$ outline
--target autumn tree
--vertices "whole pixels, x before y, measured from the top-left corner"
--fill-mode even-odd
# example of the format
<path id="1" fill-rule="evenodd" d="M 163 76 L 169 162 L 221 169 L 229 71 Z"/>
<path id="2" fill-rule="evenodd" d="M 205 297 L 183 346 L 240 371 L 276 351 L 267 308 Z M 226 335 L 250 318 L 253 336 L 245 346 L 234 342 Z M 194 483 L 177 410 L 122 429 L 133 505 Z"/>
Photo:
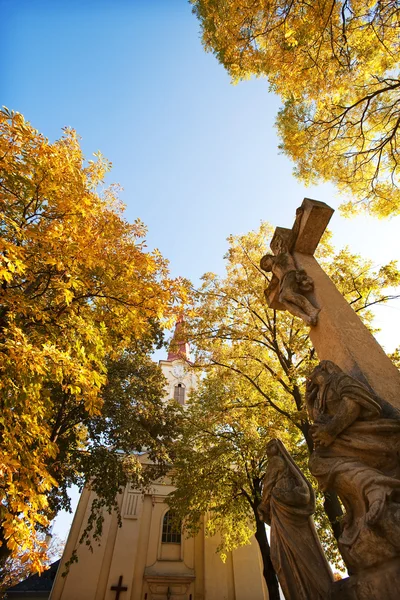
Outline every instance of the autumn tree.
<path id="1" fill-rule="evenodd" d="M 7 600 L 7 593 L 2 593 L 2 590 L 13 586 L 28 578 L 32 574 L 27 561 L 23 562 L 19 556 L 11 556 L 6 560 L 4 581 L 2 583 L 2 587 L 0 590 L 0 600 Z M 65 543 L 58 535 L 51 535 L 46 536 L 47 550 L 47 558 L 45 562 L 46 568 L 50 567 L 51 564 L 61 558 L 64 549 Z M 41 534 L 42 539 L 46 537 Z"/>
<path id="2" fill-rule="evenodd" d="M 238 378 L 233 372 L 220 368 L 214 368 L 200 384 L 198 391 L 192 394 L 189 403 L 182 411 L 182 425 L 174 449 L 173 482 L 177 489 L 169 496 L 168 501 L 177 517 L 183 520 L 186 535 L 195 535 L 204 526 L 206 535 L 219 535 L 220 541 L 218 551 L 224 561 L 228 552 L 249 543 L 254 532 L 263 562 L 263 572 L 270 600 L 280 600 L 278 583 L 270 557 L 270 549 L 265 526 L 259 516 L 257 509 L 261 499 L 261 487 L 267 464 L 266 457 L 266 446 L 271 439 L 281 431 L 279 415 L 265 404 L 261 405 L 256 391 L 251 389 L 245 380 Z M 252 403 L 260 407 L 254 411 Z M 289 441 L 291 436 L 283 434 Z"/>
<path id="3" fill-rule="evenodd" d="M 357 0 L 340 0 L 308 2 L 302 0 L 265 2 L 261 0 L 191 0 L 194 12 L 200 20 L 205 48 L 213 51 L 235 81 L 255 75 L 267 77 L 272 91 L 280 95 L 283 102 L 277 123 L 282 142 L 281 149 L 295 162 L 297 175 L 305 181 L 329 180 L 356 199 L 347 205 L 346 210 L 353 211 L 363 207 L 380 216 L 400 213 L 399 168 L 400 102 L 399 55 L 400 26 L 398 0 L 382 2 Z"/>
<path id="4" fill-rule="evenodd" d="M 153 396 L 158 398 L 162 384 L 144 356 L 159 339 L 159 329 L 174 316 L 174 302 L 185 293 L 182 282 L 169 279 L 167 263 L 158 251 L 146 252 L 144 238 L 146 230 L 140 220 L 131 225 L 125 220 L 115 187 L 101 190 L 101 185 L 110 165 L 100 154 L 86 164 L 75 131 L 67 129 L 61 139 L 51 143 L 18 114 L 4 109 L 0 112 L 0 379 L 1 398 L 0 437 L 1 458 L 0 478 L 0 563 L 10 555 L 18 555 L 23 562 L 28 561 L 33 571 L 42 571 L 45 544 L 37 532 L 45 527 L 61 499 L 66 481 L 77 477 L 90 441 L 90 451 L 99 456 L 87 474 L 100 471 L 98 461 L 106 459 L 105 446 L 141 445 L 143 439 L 136 437 L 140 420 L 134 417 L 135 407 L 106 395 L 107 367 L 122 368 L 126 359 L 135 362 L 133 355 L 136 346 L 143 361 L 134 365 L 139 382 L 140 371 L 158 381 Z M 149 427 L 151 408 L 143 409 L 143 394 L 136 408 L 142 406 L 141 419 Z M 114 377 L 111 369 L 107 385 L 113 385 Z"/>
<path id="5" fill-rule="evenodd" d="M 302 457 L 302 466 L 306 469 L 307 457 L 313 447 L 304 400 L 304 381 L 317 361 L 309 336 L 309 328 L 300 320 L 285 312 L 278 312 L 267 307 L 263 292 L 268 282 L 266 275 L 259 267 L 259 259 L 266 252 L 273 230 L 266 222 L 259 229 L 246 235 L 229 237 L 230 246 L 226 257 L 226 275 L 223 279 L 209 272 L 203 276 L 203 283 L 197 293 L 197 301 L 192 318 L 186 323 L 186 335 L 196 347 L 195 367 L 204 370 L 211 381 L 227 382 L 223 372 L 229 373 L 241 383 L 230 383 L 226 391 L 221 392 L 221 398 L 226 394 L 222 410 L 212 416 L 214 433 L 207 433 L 211 452 L 216 451 L 217 437 L 231 436 L 231 415 L 244 414 L 253 422 L 252 414 L 260 416 L 257 426 L 261 445 L 276 435 L 285 441 L 289 438 L 289 446 L 297 456 Z M 344 296 L 363 319 L 367 326 L 372 327 L 372 307 L 396 296 L 394 287 L 400 284 L 400 273 L 394 261 L 374 271 L 371 263 L 352 253 L 346 248 L 335 254 L 326 234 L 325 239 L 320 245 L 318 258 Z M 333 493 L 326 492 L 323 500 L 326 516 L 320 515 L 325 524 L 321 529 L 325 544 L 334 557 L 334 545 L 326 526 L 328 518 L 336 538 L 340 532 L 341 506 Z M 203 459 L 190 454 L 196 452 L 195 437 L 192 444 L 187 444 L 185 451 L 191 455 L 188 462 Z M 184 484 L 178 483 L 178 493 L 183 495 L 190 484 L 183 479 Z M 238 435 L 246 425 L 245 417 L 240 425 L 235 425 Z M 202 394 L 199 412 L 205 404 L 208 390 Z M 190 473 L 178 476 L 178 482 L 183 478 L 192 476 L 194 469 L 190 467 Z M 257 456 L 253 457 L 258 469 L 264 466 Z M 196 501 L 192 506 L 189 502 L 184 505 L 195 511 Z M 240 386 L 240 393 L 232 392 L 237 386 Z M 184 461 L 178 469 L 185 469 Z M 205 430 L 210 430 L 206 422 Z"/>

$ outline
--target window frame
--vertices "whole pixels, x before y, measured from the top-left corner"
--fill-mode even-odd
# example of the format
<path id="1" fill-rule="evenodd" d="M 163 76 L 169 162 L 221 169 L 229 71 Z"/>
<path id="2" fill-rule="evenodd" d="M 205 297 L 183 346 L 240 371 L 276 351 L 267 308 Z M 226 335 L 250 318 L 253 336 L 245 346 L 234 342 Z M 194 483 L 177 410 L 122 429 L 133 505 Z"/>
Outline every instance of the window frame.
<path id="1" fill-rule="evenodd" d="M 164 515 L 162 520 L 161 543 L 164 544 L 177 544 L 181 545 L 182 541 L 182 525 L 180 521 L 179 528 L 179 532 L 177 527 L 172 526 L 173 518 L 173 513 L 170 508 Z"/>
<path id="2" fill-rule="evenodd" d="M 186 387 L 183 383 L 179 382 L 174 387 L 174 400 L 178 402 L 182 407 L 185 403 L 186 395 Z"/>

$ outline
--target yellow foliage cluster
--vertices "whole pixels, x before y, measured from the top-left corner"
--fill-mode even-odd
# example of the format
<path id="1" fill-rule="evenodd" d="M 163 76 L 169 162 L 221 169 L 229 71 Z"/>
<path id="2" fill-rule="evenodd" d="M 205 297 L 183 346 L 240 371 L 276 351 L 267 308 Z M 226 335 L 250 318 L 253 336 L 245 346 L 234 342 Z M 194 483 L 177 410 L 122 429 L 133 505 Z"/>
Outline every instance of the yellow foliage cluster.
<path id="1" fill-rule="evenodd" d="M 362 206 L 380 216 L 400 213 L 399 172 L 399 89 L 400 25 L 398 0 L 339 0 L 307 2 L 303 0 L 253 0 L 192 0 L 193 8 L 202 25 L 204 46 L 214 52 L 235 81 L 255 76 L 267 76 L 272 90 L 280 95 L 284 103 L 277 122 L 282 141 L 281 149 L 295 161 L 297 175 L 307 182 L 319 179 L 334 181 L 340 189 L 353 195 L 357 202 L 346 211 Z"/>
<path id="2" fill-rule="evenodd" d="M 0 444 L 1 451 L 0 466 L 0 545 L 32 562 L 32 570 L 41 571 L 45 544 L 37 537 L 38 525 L 46 526 L 48 521 L 46 492 L 58 483 L 48 473 L 48 466 L 57 456 L 57 430 L 50 426 L 56 410 L 50 387 L 58 384 L 78 405 L 83 403 L 88 413 L 93 415 L 101 411 L 100 389 L 106 380 L 105 359 L 118 356 L 133 338 L 139 340 L 147 335 L 153 323 L 173 319 L 175 301 L 184 294 L 183 282 L 169 279 L 167 263 L 158 252 L 146 253 L 144 242 L 145 227 L 140 221 L 130 224 L 122 217 L 123 208 L 113 187 L 100 194 L 98 189 L 110 165 L 99 153 L 93 161 L 85 164 L 76 133 L 68 128 L 60 139 L 52 144 L 19 115 L 4 108 L 0 113 Z"/>

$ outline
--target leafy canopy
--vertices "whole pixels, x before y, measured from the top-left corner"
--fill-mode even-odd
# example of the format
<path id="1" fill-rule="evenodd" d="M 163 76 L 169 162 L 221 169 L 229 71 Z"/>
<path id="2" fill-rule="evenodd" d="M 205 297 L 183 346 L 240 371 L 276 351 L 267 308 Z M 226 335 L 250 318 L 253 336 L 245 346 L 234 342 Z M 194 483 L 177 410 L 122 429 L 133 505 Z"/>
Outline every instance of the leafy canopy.
<path id="1" fill-rule="evenodd" d="M 213 51 L 235 81 L 248 78 L 252 75 L 267 77 L 272 90 L 282 97 L 283 106 L 278 116 L 277 125 L 282 141 L 281 149 L 295 162 L 297 175 L 308 183 L 319 179 L 331 181 L 355 199 L 346 206 L 346 211 L 351 212 L 364 207 L 380 217 L 400 213 L 399 166 L 399 132 L 400 80 L 398 76 L 400 49 L 399 1 L 395 0 L 380 2 L 373 0 L 339 0 L 306 2 L 302 0 L 254 0 L 191 0 L 194 12 L 200 20 L 205 48 Z"/>
<path id="2" fill-rule="evenodd" d="M 308 457 L 312 447 L 304 396 L 305 379 L 317 361 L 309 336 L 309 328 L 288 313 L 268 309 L 263 296 L 268 277 L 259 268 L 260 257 L 264 255 L 274 230 L 268 223 L 262 223 L 259 229 L 240 236 L 231 236 L 229 249 L 226 255 L 226 272 L 223 278 L 209 272 L 203 276 L 203 284 L 197 293 L 193 316 L 186 322 L 186 335 L 194 342 L 196 350 L 195 367 L 205 371 L 206 375 L 185 413 L 182 438 L 177 443 L 177 458 L 175 462 L 177 490 L 171 501 L 175 509 L 186 518 L 186 527 L 190 533 L 196 532 L 204 512 L 208 513 L 207 526 L 210 534 L 218 530 L 221 535 L 221 553 L 248 542 L 249 537 L 256 529 L 255 507 L 260 498 L 261 480 L 265 471 L 265 446 L 274 436 L 282 439 L 306 473 Z M 400 273 L 394 261 L 376 270 L 370 262 L 354 254 L 347 248 L 335 254 L 327 233 L 320 245 L 318 259 L 344 296 L 368 326 L 372 326 L 372 306 L 396 296 L 394 287 L 400 284 Z M 340 507 L 333 497 L 319 497 L 318 530 L 331 561 L 341 564 L 329 523 L 337 534 Z"/>
<path id="3" fill-rule="evenodd" d="M 10 556 L 5 562 L 4 570 L 5 572 L 1 582 L 0 595 L 0 600 L 7 600 L 7 592 L 3 593 L 1 592 L 23 581 L 32 575 L 29 564 L 26 560 L 26 553 L 21 556 Z M 51 564 L 61 558 L 66 543 L 56 535 L 52 534 L 51 539 L 49 535 L 47 542 L 47 553 L 46 568 L 50 568 Z M 44 533 L 39 537 L 44 538 Z"/>
<path id="4" fill-rule="evenodd" d="M 193 535 L 198 532 L 206 513 L 206 533 L 213 536 L 217 531 L 222 539 L 218 549 L 224 560 L 228 551 L 248 542 L 254 531 L 254 513 L 261 498 L 261 482 L 266 466 L 266 445 L 279 431 L 279 417 L 264 406 L 258 412 L 248 406 L 252 398 L 256 403 L 255 394 L 243 380 L 222 369 L 215 369 L 201 382 L 197 391 L 193 393 L 182 418 L 182 428 L 174 449 L 174 479 L 177 489 L 168 499 L 180 516 L 185 518 L 184 525 L 187 532 Z"/>
<path id="5" fill-rule="evenodd" d="M 255 532 L 263 561 L 263 570 L 270 597 L 279 599 L 277 579 L 269 556 L 270 552 L 265 528 L 256 510 L 261 500 L 261 486 L 266 467 L 266 444 L 280 430 L 279 415 L 265 405 L 256 411 L 249 404 L 257 402 L 256 391 L 251 389 L 248 383 L 225 369 L 216 368 L 201 382 L 197 391 L 191 395 L 190 403 L 183 409 L 180 433 L 174 447 L 174 459 L 173 480 L 176 489 L 168 499 L 175 512 L 183 521 L 187 535 L 194 535 L 204 526 L 206 536 L 218 535 L 220 542 L 217 550 L 224 562 L 228 552 L 248 543 Z"/>
<path id="6" fill-rule="evenodd" d="M 123 207 L 118 199 L 116 186 L 98 192 L 110 165 L 100 154 L 85 164 L 76 133 L 68 128 L 60 139 L 52 144 L 19 114 L 3 109 L 0 113 L 0 443 L 1 450 L 0 485 L 0 555 L 10 553 L 30 562 L 33 570 L 42 570 L 45 544 L 37 535 L 38 528 L 45 527 L 57 504 L 48 501 L 57 484 L 63 486 L 64 477 L 78 451 L 86 449 L 89 437 L 93 446 L 118 443 L 118 421 L 127 407 L 114 402 L 115 414 L 103 392 L 109 364 L 122 359 L 125 349 L 135 350 L 143 357 L 159 339 L 160 322 L 167 325 L 175 313 L 174 302 L 185 295 L 183 282 L 169 279 L 167 263 L 158 251 L 146 252 L 144 240 L 146 229 L 140 221 L 130 224 L 123 218 Z M 136 366 L 136 372 L 146 368 L 146 360 Z M 156 385 L 154 396 L 159 393 L 160 384 Z"/>

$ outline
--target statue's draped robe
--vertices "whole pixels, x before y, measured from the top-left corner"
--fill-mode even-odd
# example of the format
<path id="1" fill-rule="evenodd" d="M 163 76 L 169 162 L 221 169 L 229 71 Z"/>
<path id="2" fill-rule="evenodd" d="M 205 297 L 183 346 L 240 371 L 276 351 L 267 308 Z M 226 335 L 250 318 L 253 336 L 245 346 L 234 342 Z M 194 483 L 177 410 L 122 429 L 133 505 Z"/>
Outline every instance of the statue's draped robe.
<path id="1" fill-rule="evenodd" d="M 278 456 L 269 460 L 266 476 L 264 480 L 263 501 L 264 509 L 268 515 L 265 520 L 271 523 L 271 559 L 275 569 L 286 600 L 326 600 L 332 580 L 332 575 L 318 539 L 311 516 L 315 510 L 314 499 L 305 480 L 295 475 L 288 476 L 283 459 Z"/>
<path id="2" fill-rule="evenodd" d="M 335 411 L 343 399 L 350 400 L 358 404 L 360 411 L 358 418 L 336 437 L 332 444 L 326 447 L 318 446 L 311 456 L 309 464 L 311 472 L 317 479 L 321 490 L 335 489 L 342 501 L 346 510 L 345 526 L 340 539 L 341 544 L 351 546 L 356 539 L 371 503 L 384 493 L 389 497 L 394 497 L 400 500 L 400 471 L 399 466 L 400 444 L 400 421 L 395 418 L 381 418 L 381 407 L 363 387 L 352 378 L 343 373 L 330 376 L 324 387 L 319 391 L 312 409 L 315 422 L 327 422 L 335 416 Z"/>

